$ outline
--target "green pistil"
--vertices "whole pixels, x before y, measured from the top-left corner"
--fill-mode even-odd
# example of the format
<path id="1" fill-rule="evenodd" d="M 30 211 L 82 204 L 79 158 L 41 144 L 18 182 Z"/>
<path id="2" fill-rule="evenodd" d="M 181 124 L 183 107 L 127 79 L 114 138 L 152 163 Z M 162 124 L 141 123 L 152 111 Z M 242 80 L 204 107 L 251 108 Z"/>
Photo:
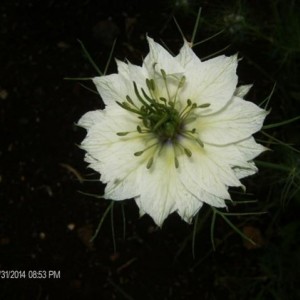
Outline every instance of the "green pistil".
<path id="1" fill-rule="evenodd" d="M 207 108 L 210 104 L 206 103 L 201 105 L 194 103 L 188 98 L 186 102 L 186 106 L 179 111 L 176 107 L 176 102 L 178 99 L 179 91 L 184 87 L 186 80 L 185 76 L 182 76 L 178 81 L 177 87 L 175 91 L 175 95 L 171 96 L 168 84 L 168 76 L 162 68 L 161 73 L 167 96 L 167 99 L 160 96 L 154 79 L 146 79 L 146 91 L 142 88 L 138 89 L 136 82 L 133 82 L 135 101 L 128 94 L 126 97 L 126 101 L 116 103 L 124 109 L 138 115 L 138 117 L 142 122 L 143 126 L 137 125 L 136 131 L 120 132 L 117 133 L 118 136 L 125 136 L 133 132 L 137 132 L 140 134 L 145 134 L 153 133 L 157 138 L 157 142 L 140 151 L 134 153 L 135 156 L 141 156 L 146 151 L 153 147 L 162 146 L 166 143 L 170 143 L 177 148 L 188 157 L 192 157 L 192 153 L 190 149 L 186 148 L 180 144 L 180 138 L 185 137 L 195 141 L 202 147 L 204 146 L 202 141 L 197 137 L 196 129 L 188 130 L 185 128 L 186 124 L 186 120 L 196 109 Z M 153 150 L 155 151 L 147 162 L 147 168 L 150 169 L 153 164 L 155 152 L 159 150 Z M 179 162 L 176 154 L 180 154 L 174 149 L 174 164 L 177 169 L 179 166 Z M 140 103 L 139 105 L 136 101 Z"/>

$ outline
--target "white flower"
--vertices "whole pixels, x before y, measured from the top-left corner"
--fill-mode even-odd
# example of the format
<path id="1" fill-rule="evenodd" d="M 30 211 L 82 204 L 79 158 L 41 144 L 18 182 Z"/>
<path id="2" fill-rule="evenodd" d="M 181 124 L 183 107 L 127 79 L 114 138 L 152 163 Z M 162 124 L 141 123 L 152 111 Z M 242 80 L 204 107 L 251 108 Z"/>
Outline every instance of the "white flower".
<path id="1" fill-rule="evenodd" d="M 148 213 L 160 227 L 169 214 L 176 212 L 189 223 L 205 202 L 213 207 L 226 207 L 225 200 L 231 200 L 227 188 L 242 186 L 240 179 L 258 172 L 252 160 L 266 148 L 256 143 L 252 135 L 260 130 L 267 112 L 254 104 L 242 99 L 252 86 L 241 86 L 237 88 L 237 56 L 221 56 L 202 62 L 194 53 L 186 41 L 178 54 L 175 58 L 161 46 L 148 37 L 150 50 L 141 67 L 117 60 L 118 73 L 94 78 L 93 81 L 106 106 L 104 110 L 89 111 L 80 119 L 79 125 L 87 129 L 87 135 L 81 146 L 87 153 L 85 158 L 90 167 L 101 174 L 101 181 L 107 184 L 104 198 L 116 200 L 135 199 L 141 214 Z"/>

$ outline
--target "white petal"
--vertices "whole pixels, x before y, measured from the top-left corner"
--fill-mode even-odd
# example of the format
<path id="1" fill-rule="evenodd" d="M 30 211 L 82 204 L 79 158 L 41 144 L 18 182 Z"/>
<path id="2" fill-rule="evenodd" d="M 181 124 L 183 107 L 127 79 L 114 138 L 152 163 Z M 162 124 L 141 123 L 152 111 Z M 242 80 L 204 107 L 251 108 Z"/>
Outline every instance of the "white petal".
<path id="1" fill-rule="evenodd" d="M 179 53 L 175 58 L 181 65 L 184 69 L 188 71 L 191 69 L 201 68 L 201 61 L 198 57 L 193 51 L 188 42 L 185 39 L 183 47 L 181 48 Z"/>
<path id="2" fill-rule="evenodd" d="M 81 147 L 89 153 L 88 161 L 93 169 L 101 173 L 101 180 L 107 184 L 105 197 L 117 200 L 130 198 L 138 195 L 141 175 L 140 174 L 146 167 L 146 163 L 147 155 L 136 157 L 134 153 L 142 150 L 151 142 L 152 136 L 146 137 L 136 132 L 137 119 L 134 115 L 127 112 L 118 107 L 113 108 L 111 107 L 103 111 L 96 111 L 85 116 L 79 124 L 91 124 L 96 118 L 100 119 L 96 123 L 92 124 L 84 141 L 82 142 Z M 124 136 L 118 136 L 117 132 L 136 131 Z M 95 117 L 98 113 L 100 117 Z"/>
<path id="3" fill-rule="evenodd" d="M 194 196 L 202 202 L 210 205 L 216 207 L 227 207 L 224 200 L 226 199 L 230 200 L 230 196 L 225 185 L 219 182 L 214 186 L 214 185 L 218 180 L 217 176 L 210 172 L 212 171 L 207 169 L 206 173 L 199 168 L 199 166 L 195 166 L 186 156 L 180 162 L 178 170 L 181 181 L 185 188 L 191 192 Z M 208 183 L 209 179 L 213 182 Z M 205 181 L 201 181 L 202 179 L 206 179 Z M 207 191 L 210 190 L 210 192 Z"/>
<path id="4" fill-rule="evenodd" d="M 185 140 L 180 143 L 192 152 L 192 156 L 188 157 L 184 154 L 178 157 L 179 163 L 178 171 L 180 175 L 180 179 L 184 186 L 200 200 L 214 206 L 220 207 L 224 207 L 225 205 L 224 199 L 230 199 L 230 196 L 228 192 L 228 186 L 241 186 L 241 184 L 235 175 L 230 166 L 222 161 L 222 158 L 215 157 L 206 147 L 202 148 L 197 144 L 189 140 Z"/>
<path id="5" fill-rule="evenodd" d="M 231 99 L 236 87 L 237 81 L 236 69 L 237 67 L 237 57 L 235 56 L 228 57 L 224 56 L 218 56 L 218 57 L 202 62 L 193 59 L 194 64 L 187 64 L 185 75 L 186 77 L 186 85 L 180 95 L 182 101 L 186 102 L 187 98 L 200 105 L 209 103 L 211 105 L 206 109 L 201 109 L 201 115 L 206 115 L 214 113 L 222 109 Z"/>
<path id="6" fill-rule="evenodd" d="M 126 95 L 128 95 L 130 90 L 128 89 L 128 85 L 126 80 L 121 76 L 118 74 L 112 74 L 110 75 L 98 77 L 93 78 L 93 81 L 96 86 L 97 90 L 102 98 L 103 102 L 107 105 L 117 105 L 117 101 L 123 103 L 126 99 Z"/>
<path id="7" fill-rule="evenodd" d="M 134 91 L 134 87 L 133 82 L 135 82 L 139 88 L 144 88 L 145 91 L 146 89 L 146 80 L 149 76 L 149 75 L 146 69 L 142 67 L 135 65 L 134 65 L 129 62 L 127 64 L 118 60 L 117 59 L 117 64 L 119 73 L 123 78 L 123 79 L 126 83 L 127 88 L 128 90 L 127 95 L 128 95 L 133 99 L 131 100 L 135 100 L 136 96 Z M 133 101 L 137 104 L 139 104 L 139 102 L 137 101 Z"/>
<path id="8" fill-rule="evenodd" d="M 261 153 L 267 149 L 263 146 L 256 143 L 252 136 L 247 139 L 235 144 L 231 144 L 223 146 L 205 145 L 207 152 L 211 159 L 215 161 L 217 165 L 223 165 L 223 168 L 232 168 L 233 172 L 238 179 L 244 178 L 245 177 L 256 173 L 257 169 L 252 160 Z"/>
<path id="9" fill-rule="evenodd" d="M 134 86 L 133 82 L 136 83 L 140 93 L 142 87 L 146 91 L 146 78 L 149 77 L 145 68 L 130 64 L 131 63 L 126 64 L 123 62 L 117 60 L 119 74 L 113 74 L 106 76 L 96 77 L 92 80 L 96 86 L 98 91 L 106 105 L 117 105 L 116 101 L 122 103 L 126 100 L 126 96 L 130 96 L 134 103 L 139 107 L 141 104 L 138 99 L 134 90 Z"/>
<path id="10" fill-rule="evenodd" d="M 267 111 L 263 110 L 253 103 L 237 97 L 234 97 L 226 107 L 225 107 L 219 112 L 213 115 L 207 116 L 201 116 L 195 120 L 195 122 L 190 126 L 194 126 L 199 134 L 200 139 L 205 143 L 219 145 L 223 145 L 236 142 L 247 138 L 262 128 L 263 122 L 267 114 Z"/>
<path id="11" fill-rule="evenodd" d="M 245 159 L 245 160 L 249 161 L 255 158 L 263 152 L 269 150 L 269 149 L 264 146 L 260 144 L 256 143 L 253 137 L 249 137 L 249 138 L 244 140 L 240 142 L 235 144 L 235 145 L 240 152 L 241 153 L 242 153 Z"/>
<path id="12" fill-rule="evenodd" d="M 180 186 L 180 185 L 176 187 L 178 191 L 178 196 L 176 200 L 177 213 L 179 214 L 182 219 L 188 223 L 191 223 L 193 218 L 198 212 L 202 207 L 204 202 L 200 201 L 196 196 L 191 193 L 186 194 L 186 195 L 182 193 L 183 189 L 185 189 L 184 185 L 182 186 Z"/>
<path id="13" fill-rule="evenodd" d="M 247 94 L 252 87 L 254 85 L 250 84 L 248 85 L 244 85 L 237 87 L 235 91 L 234 96 L 242 98 Z"/>
<path id="14" fill-rule="evenodd" d="M 80 119 L 77 124 L 78 125 L 86 129 L 88 129 L 95 124 L 101 122 L 104 114 L 104 111 L 100 110 L 94 110 L 96 111 L 91 111 L 84 114 Z"/>
<path id="15" fill-rule="evenodd" d="M 241 179 L 245 177 L 247 177 L 256 173 L 257 173 L 258 170 L 253 162 L 249 162 L 249 168 L 246 168 L 234 167 L 233 170 L 235 173 L 237 177 L 237 178 Z"/>
<path id="16" fill-rule="evenodd" d="M 157 225 L 161 226 L 163 222 L 167 217 L 170 214 L 176 210 L 176 202 L 175 185 L 178 184 L 178 180 L 175 169 L 172 151 L 172 148 L 164 147 L 158 158 L 156 157 L 151 168 L 149 170 L 145 170 L 141 183 L 140 192 L 140 196 L 138 204 L 142 210 L 151 216 Z"/>
<path id="17" fill-rule="evenodd" d="M 167 74 L 175 74 L 182 73 L 185 71 L 184 70 L 181 66 L 168 51 L 164 49 L 161 45 L 155 42 L 152 38 L 148 37 L 147 38 L 149 45 L 150 50 L 149 54 L 145 57 L 143 65 L 148 71 L 151 76 L 152 74 L 151 78 L 153 78 L 155 73 L 160 73 L 162 68 Z"/>
<path id="18" fill-rule="evenodd" d="M 171 212 L 177 211 L 182 218 L 188 222 L 190 222 L 192 217 L 196 214 L 203 204 L 184 187 L 179 178 L 174 161 L 174 153 L 173 146 L 169 145 L 162 148 L 158 155 L 155 158 L 152 166 L 148 171 L 143 174 L 140 197 L 136 201 L 142 211 L 150 215 L 154 220 L 157 225 L 161 226 L 163 222 Z"/>
<path id="19" fill-rule="evenodd" d="M 250 161 L 267 149 L 261 145 L 256 143 L 253 137 L 251 137 L 238 143 L 225 145 L 221 146 L 209 145 L 208 144 L 204 146 L 207 151 L 211 157 L 219 158 L 217 160 L 223 161 L 224 165 L 228 165 L 232 167 L 238 166 L 248 168 L 248 162 Z"/>

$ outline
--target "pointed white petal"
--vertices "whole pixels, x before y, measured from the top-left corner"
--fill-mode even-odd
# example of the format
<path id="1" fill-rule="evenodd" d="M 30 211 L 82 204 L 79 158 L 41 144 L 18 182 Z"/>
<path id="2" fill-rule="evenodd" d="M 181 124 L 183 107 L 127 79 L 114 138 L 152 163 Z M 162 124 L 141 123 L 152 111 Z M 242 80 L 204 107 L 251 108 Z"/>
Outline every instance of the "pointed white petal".
<path id="1" fill-rule="evenodd" d="M 218 174 L 215 174 L 209 169 L 202 170 L 202 167 L 199 167 L 192 158 L 182 157 L 179 163 L 180 165 L 178 169 L 180 179 L 185 188 L 191 192 L 199 201 L 203 202 L 215 207 L 227 207 L 224 200 L 226 199 L 230 200 L 230 196 L 227 191 L 227 187 L 218 179 Z M 203 169 L 207 167 L 204 165 Z"/>
<path id="2" fill-rule="evenodd" d="M 245 160 L 249 161 L 255 158 L 263 152 L 269 150 L 269 149 L 264 146 L 260 144 L 256 143 L 255 139 L 252 136 L 240 142 L 235 144 L 235 145 L 239 151 L 244 156 Z"/>
<path id="3" fill-rule="evenodd" d="M 237 177 L 237 178 L 241 179 L 245 177 L 247 177 L 254 174 L 258 172 L 258 170 L 254 163 L 252 162 L 250 162 L 248 163 L 249 167 L 247 168 L 234 167 L 233 170 L 235 173 Z"/>
<path id="4" fill-rule="evenodd" d="M 137 203 L 142 210 L 151 216 L 157 225 L 160 227 L 167 216 L 176 210 L 176 199 L 178 196 L 175 191 L 175 186 L 180 184 L 175 169 L 173 151 L 172 146 L 169 147 L 163 147 L 158 157 L 155 157 L 152 167 L 148 170 L 144 172 L 141 182 L 139 203 L 138 201 Z"/>
<path id="5" fill-rule="evenodd" d="M 118 200 L 130 198 L 138 195 L 140 183 L 141 172 L 145 172 L 147 160 L 147 152 L 141 156 L 136 156 L 133 154 L 146 148 L 153 138 L 152 136 L 146 137 L 136 131 L 136 127 L 139 121 L 134 115 L 129 113 L 118 107 L 110 107 L 103 111 L 96 111 L 85 116 L 79 123 L 90 126 L 86 137 L 80 146 L 89 153 L 88 161 L 93 169 L 101 173 L 101 180 L 108 184 L 106 188 L 106 197 Z M 134 131 L 125 136 L 118 136 L 117 132 Z M 98 119 L 97 123 L 92 123 L 96 115 Z M 102 117 L 100 119 L 97 114 Z"/>
<path id="6" fill-rule="evenodd" d="M 208 115 L 216 112 L 222 109 L 231 99 L 237 84 L 237 77 L 236 73 L 237 63 L 237 57 L 235 56 L 228 57 L 224 56 L 218 56 L 218 57 L 202 62 L 193 59 L 194 64 L 188 64 L 186 70 L 185 75 L 187 79 L 185 88 L 181 91 L 180 98 L 185 102 L 188 98 L 199 105 L 210 103 L 209 107 L 201 110 L 201 115 Z"/>
<path id="7" fill-rule="evenodd" d="M 174 161 L 174 150 L 172 145 L 168 145 L 161 149 L 157 156 L 156 155 L 152 166 L 146 173 L 144 171 L 141 188 L 141 194 L 136 200 L 137 203 L 141 211 L 150 215 L 154 220 L 157 225 L 161 226 L 163 222 L 167 217 L 170 214 L 175 211 L 186 221 L 190 222 L 193 217 L 199 210 L 202 207 L 203 203 L 187 190 L 181 182 Z"/>
<path id="8" fill-rule="evenodd" d="M 195 120 L 195 122 L 191 125 L 196 128 L 200 138 L 205 143 L 219 145 L 223 145 L 240 141 L 249 137 L 262 128 L 263 122 L 267 114 L 267 111 L 263 110 L 253 103 L 237 97 L 234 97 L 223 110 L 213 115 L 207 116 L 201 116 Z"/>
<path id="9" fill-rule="evenodd" d="M 124 80 L 124 78 L 118 74 L 112 74 L 110 75 L 98 77 L 93 78 L 93 81 L 103 101 L 106 105 L 117 105 L 117 101 L 123 103 L 126 99 L 126 95 L 128 95 L 130 90 L 128 89 L 128 85 L 126 80 Z"/>
<path id="10" fill-rule="evenodd" d="M 235 91 L 234 96 L 242 98 L 247 94 L 252 87 L 254 85 L 250 84 L 248 85 L 244 85 L 237 87 Z"/>
<path id="11" fill-rule="evenodd" d="M 225 145 L 221 146 L 212 145 L 208 145 L 208 144 L 204 146 L 207 151 L 211 157 L 217 158 L 219 161 L 224 163 L 224 165 L 228 165 L 232 167 L 238 166 L 248 168 L 248 162 L 250 161 L 267 149 L 261 145 L 256 143 L 254 139 L 251 137 L 238 143 Z"/>
<path id="12" fill-rule="evenodd" d="M 202 148 L 197 144 L 189 140 L 181 141 L 181 144 L 192 152 L 192 156 L 188 157 L 184 154 L 178 157 L 179 163 L 178 171 L 180 176 L 180 179 L 184 186 L 200 200 L 216 207 L 224 207 L 225 205 L 224 199 L 230 199 L 230 196 L 228 192 L 228 186 L 240 186 L 241 184 L 228 164 L 224 163 L 221 158 L 216 158 L 210 151 L 210 149 Z"/>
<path id="13" fill-rule="evenodd" d="M 189 44 L 185 39 L 183 47 L 181 48 L 179 53 L 175 58 L 181 65 L 184 69 L 188 71 L 192 69 L 201 68 L 201 60 L 198 58 L 189 45 Z"/>
<path id="14" fill-rule="evenodd" d="M 96 111 L 91 111 L 84 114 L 80 119 L 77 124 L 78 125 L 86 129 L 88 129 L 95 124 L 96 124 L 102 121 L 103 115 L 105 114 L 104 111 L 100 110 L 94 110 Z"/>
<path id="15" fill-rule="evenodd" d="M 191 223 L 193 218 L 198 212 L 202 207 L 204 202 L 200 201 L 196 196 L 189 192 L 185 195 L 181 192 L 185 189 L 184 185 L 182 186 L 180 185 L 176 187 L 178 191 L 178 196 L 176 200 L 177 213 L 179 214 L 182 219 L 188 223 Z"/>
<path id="16" fill-rule="evenodd" d="M 154 77 L 155 73 L 161 73 L 161 69 L 162 69 L 168 74 L 175 74 L 182 73 L 185 71 L 184 70 L 181 66 L 174 58 L 171 54 L 160 45 L 153 40 L 152 38 L 148 37 L 147 38 L 150 52 L 149 53 L 145 58 L 143 64 L 143 65 L 148 71 L 152 78 Z"/>
<path id="17" fill-rule="evenodd" d="M 146 69 L 142 67 L 135 65 L 134 65 L 129 62 L 127 64 L 118 60 L 117 61 L 118 70 L 119 74 L 123 77 L 123 79 L 126 83 L 128 90 L 128 95 L 130 95 L 133 101 L 135 97 L 136 96 L 134 90 L 133 86 L 133 82 L 135 82 L 139 88 L 142 88 L 146 89 L 146 80 L 149 76 L 149 75 Z"/>
<path id="18" fill-rule="evenodd" d="M 247 139 L 235 144 L 231 144 L 223 146 L 205 145 L 207 152 L 212 159 L 219 165 L 223 164 L 223 168 L 227 166 L 231 168 L 238 179 L 240 179 L 253 174 L 257 172 L 257 169 L 255 165 L 251 160 L 267 149 L 263 146 L 256 143 L 253 137 Z"/>

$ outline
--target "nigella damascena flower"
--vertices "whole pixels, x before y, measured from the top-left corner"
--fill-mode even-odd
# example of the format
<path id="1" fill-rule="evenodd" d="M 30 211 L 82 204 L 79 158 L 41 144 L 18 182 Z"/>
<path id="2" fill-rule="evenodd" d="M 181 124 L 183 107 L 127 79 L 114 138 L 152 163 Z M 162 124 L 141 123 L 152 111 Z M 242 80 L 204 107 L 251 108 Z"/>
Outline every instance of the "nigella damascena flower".
<path id="1" fill-rule="evenodd" d="M 189 223 L 205 202 L 213 207 L 226 207 L 225 200 L 230 200 L 228 188 L 242 186 L 240 179 L 258 172 L 253 159 L 266 148 L 256 143 L 252 135 L 260 130 L 267 112 L 256 105 L 242 99 L 250 89 L 249 85 L 237 87 L 237 56 L 221 56 L 202 62 L 194 53 L 186 41 L 178 54 L 175 58 L 161 46 L 148 37 L 150 50 L 141 67 L 133 64 L 117 61 L 118 73 L 94 78 L 93 81 L 106 106 L 104 110 L 89 111 L 80 119 L 79 124 L 87 130 L 87 135 L 81 146 L 87 153 L 85 158 L 90 167 L 101 174 L 101 181 L 107 184 L 103 198 L 118 200 L 134 198 L 140 210 L 141 215 L 148 213 L 160 226 L 170 213 L 176 212 Z"/>

